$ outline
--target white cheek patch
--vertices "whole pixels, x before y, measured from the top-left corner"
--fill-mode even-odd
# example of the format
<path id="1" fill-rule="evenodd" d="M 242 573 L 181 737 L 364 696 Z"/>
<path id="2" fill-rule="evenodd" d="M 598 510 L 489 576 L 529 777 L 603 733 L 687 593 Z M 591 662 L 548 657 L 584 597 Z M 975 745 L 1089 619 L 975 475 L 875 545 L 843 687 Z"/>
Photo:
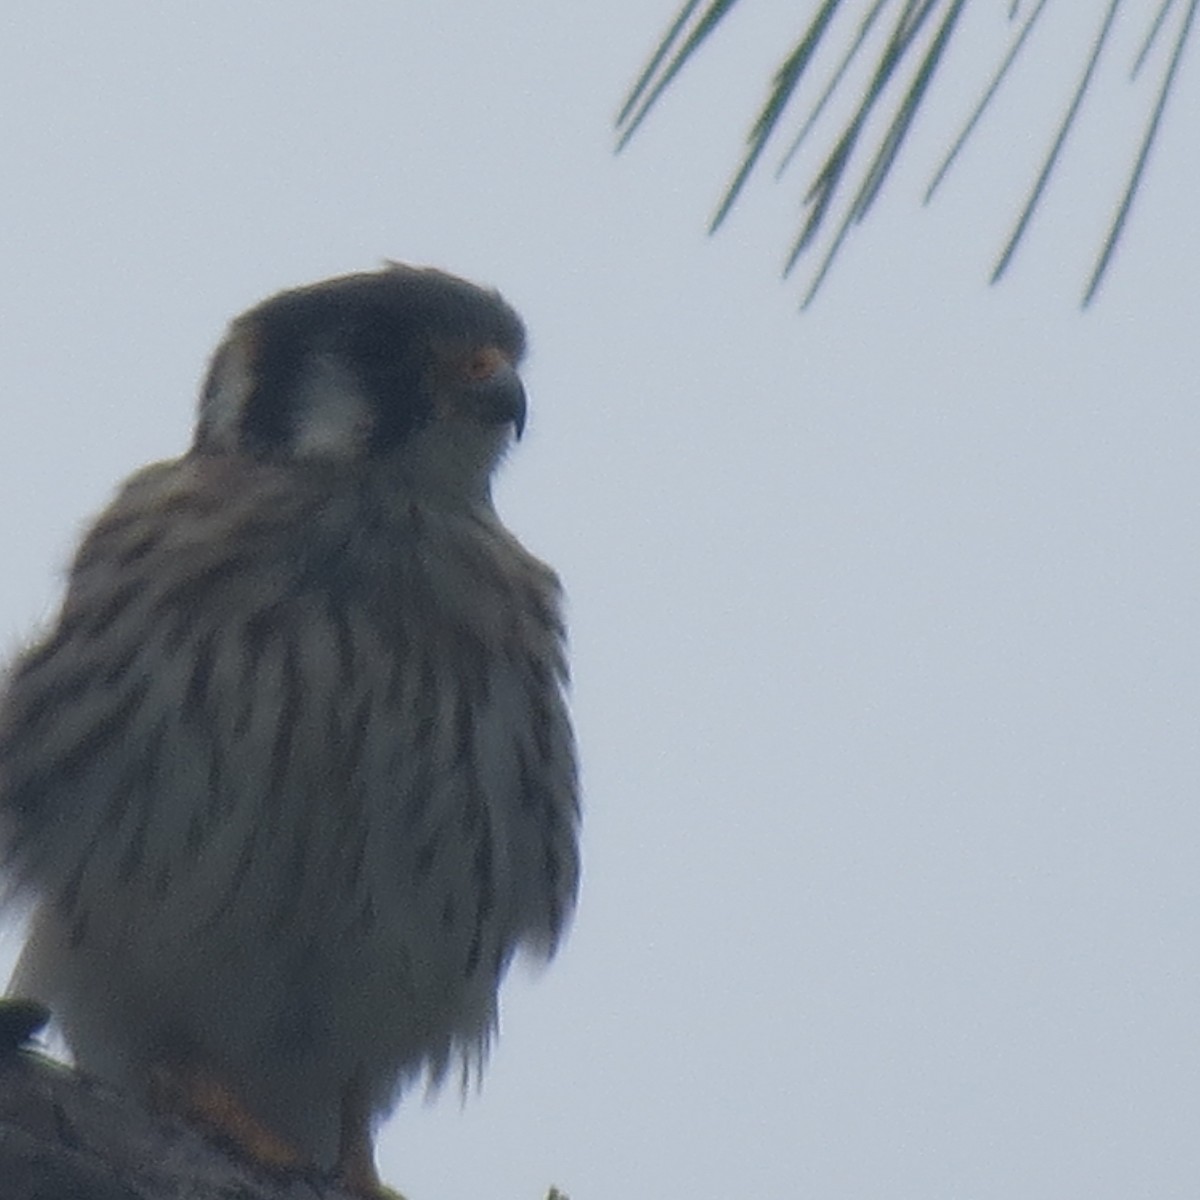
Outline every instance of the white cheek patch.
<path id="1" fill-rule="evenodd" d="M 349 459 L 361 455 L 372 425 L 372 411 L 367 397 L 351 374 L 329 356 L 318 356 L 309 360 L 293 398 L 294 412 L 291 446 L 292 456 L 301 458 Z"/>

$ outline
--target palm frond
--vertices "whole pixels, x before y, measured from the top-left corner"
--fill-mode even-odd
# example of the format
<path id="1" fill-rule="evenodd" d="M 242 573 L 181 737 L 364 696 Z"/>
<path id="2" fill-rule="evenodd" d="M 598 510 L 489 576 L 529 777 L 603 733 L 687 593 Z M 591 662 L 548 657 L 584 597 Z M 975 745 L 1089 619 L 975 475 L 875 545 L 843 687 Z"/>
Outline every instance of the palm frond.
<path id="1" fill-rule="evenodd" d="M 896 114 L 870 167 L 805 295 L 802 308 L 811 304 L 843 244 L 851 226 L 863 219 L 874 201 L 894 162 L 955 25 L 961 13 L 965 0 L 954 0 L 900 105 Z M 875 92 L 876 96 L 904 54 L 908 44 L 895 41 L 896 54 L 888 59 L 888 74 Z M 922 21 L 932 11 L 933 5 L 928 3 L 918 15 L 920 19 L 904 29 L 897 29 L 897 34 L 906 33 L 910 38 L 916 35 Z M 802 241 L 798 241 L 793 247 L 785 265 L 785 273 L 792 268 L 802 247 Z"/>
<path id="2" fill-rule="evenodd" d="M 1008 51 L 975 109 L 937 171 L 925 194 L 924 203 L 928 204 L 997 93 L 1037 21 L 1050 0 L 1039 0 L 1037 6 L 1027 19 L 1020 32 Z M 1010 18 L 1015 17 L 1016 13 L 1015 6 L 1010 12 Z"/>
<path id="3" fill-rule="evenodd" d="M 877 17 L 888 0 L 875 0 L 860 24 L 858 31 L 825 88 L 779 163 L 776 173 L 777 180 L 790 164 L 828 104 L 858 53 L 871 30 Z"/>
<path id="4" fill-rule="evenodd" d="M 1191 35 L 1200 0 L 1191 0 L 1178 33 L 1169 64 L 1159 91 L 1155 107 L 1142 142 L 1131 176 L 1085 292 L 1082 304 L 1086 307 L 1090 304 L 1106 272 L 1111 257 L 1123 230 L 1134 198 L 1139 188 L 1151 148 L 1156 138 L 1169 93 L 1174 85 L 1184 49 Z M 1174 0 L 1166 0 L 1164 10 L 1170 7 Z"/>
<path id="5" fill-rule="evenodd" d="M 1121 0 L 1110 0 L 1109 7 L 1095 41 L 1083 74 L 1039 175 L 1030 193 L 1018 222 L 991 276 L 991 282 L 995 283 L 1003 276 L 1016 250 L 1037 207 L 1078 113 L 1084 97 L 1093 78 L 1097 62 L 1108 37 Z"/>
<path id="6" fill-rule="evenodd" d="M 749 148 L 742 164 L 729 187 L 710 225 L 710 232 L 715 231 L 721 224 L 732 207 L 802 78 L 841 0 L 824 0 L 817 14 L 801 39 L 777 72 L 771 94 L 755 121 L 748 138 Z"/>
<path id="7" fill-rule="evenodd" d="M 1136 79 L 1148 55 L 1157 39 L 1166 17 L 1174 6 L 1175 0 L 1163 0 L 1158 13 L 1149 30 L 1130 71 L 1130 80 L 1132 81 Z"/>
<path id="8" fill-rule="evenodd" d="M 680 38 L 692 15 L 699 6 L 699 0 L 687 0 L 628 96 L 617 117 L 616 124 L 621 133 L 618 150 L 629 140 L 682 67 L 696 52 L 722 19 L 734 6 L 737 0 L 714 0 L 701 16 L 694 29 L 684 40 L 668 64 L 667 59 L 671 49 Z"/>
<path id="9" fill-rule="evenodd" d="M 905 58 L 913 41 L 938 0 L 906 0 L 906 6 L 882 54 L 864 97 L 806 196 L 805 202 L 812 205 L 812 212 L 785 260 L 784 273 L 789 273 L 802 253 L 815 237 L 852 157 L 856 145 L 875 107 Z M 891 128 L 893 152 L 888 155 L 886 143 L 878 153 L 843 222 L 814 284 L 818 288 L 852 224 L 861 219 L 878 189 L 873 180 L 881 180 L 892 160 L 928 81 L 928 72 L 923 83 L 918 79 L 910 88 Z M 816 292 L 811 288 L 806 305 Z M 957 0 L 956 9 L 961 9 L 961 0 Z"/>
<path id="10" fill-rule="evenodd" d="M 835 212 L 840 213 L 802 303 L 807 307 L 825 280 L 851 229 L 865 218 L 889 178 L 958 30 L 967 0 L 812 0 L 811 13 L 771 81 L 766 99 L 747 133 L 746 149 L 709 225 L 712 233 L 726 221 L 771 143 L 795 110 L 799 123 L 777 165 L 777 179 L 793 164 L 838 97 L 850 89 L 851 68 L 866 54 L 874 54 L 858 97 L 834 129 L 827 149 L 813 168 L 804 195 L 805 217 L 783 260 L 785 277 L 820 239 Z M 631 91 L 617 119 L 618 147 L 624 146 L 683 68 L 698 52 L 739 0 L 714 0 L 701 9 L 700 0 L 686 0 Z M 1003 276 L 1040 205 L 1089 92 L 1122 0 L 1110 0 L 1083 66 L 1081 77 L 992 275 L 993 283 Z M 1082 305 L 1091 304 L 1123 231 L 1191 34 L 1199 0 L 1188 0 L 1129 181 L 1085 289 Z M 1026 47 L 1049 1 L 1039 0 L 1017 29 L 971 114 L 939 166 L 924 196 L 929 202 L 996 97 L 1021 51 Z M 1136 79 L 1168 24 L 1178 0 L 1160 0 L 1129 75 Z M 801 102 L 802 87 L 830 56 L 835 63 L 816 97 Z M 1008 23 L 1017 25 L 1021 5 L 1011 0 Z M 856 187 L 848 189 L 851 173 L 857 173 Z M 888 119 L 884 105 L 895 105 Z"/>

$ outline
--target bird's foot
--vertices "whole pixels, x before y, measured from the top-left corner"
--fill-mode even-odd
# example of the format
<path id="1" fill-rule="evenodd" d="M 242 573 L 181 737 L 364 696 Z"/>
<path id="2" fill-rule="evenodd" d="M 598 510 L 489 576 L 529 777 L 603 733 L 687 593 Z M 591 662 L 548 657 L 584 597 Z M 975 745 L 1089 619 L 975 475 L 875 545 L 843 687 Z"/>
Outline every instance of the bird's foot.
<path id="1" fill-rule="evenodd" d="M 155 1094 L 161 1106 L 177 1114 L 219 1140 L 228 1143 L 242 1156 L 261 1166 L 277 1171 L 312 1169 L 310 1161 L 289 1142 L 277 1134 L 246 1108 L 238 1096 L 220 1079 L 210 1072 L 193 1064 L 186 1066 L 160 1067 L 154 1073 Z"/>

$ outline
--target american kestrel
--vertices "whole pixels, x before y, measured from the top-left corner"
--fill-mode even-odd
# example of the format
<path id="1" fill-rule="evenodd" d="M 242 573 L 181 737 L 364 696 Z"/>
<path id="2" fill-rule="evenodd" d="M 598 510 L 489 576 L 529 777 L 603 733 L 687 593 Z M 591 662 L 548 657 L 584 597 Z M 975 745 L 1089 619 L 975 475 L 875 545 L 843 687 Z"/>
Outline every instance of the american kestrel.
<path id="1" fill-rule="evenodd" d="M 522 321 L 499 295 L 438 271 L 395 265 L 275 295 L 235 320 L 210 364 L 191 450 L 134 474 L 83 539 L 54 628 L 13 664 L 0 703 L 0 828 L 8 873 L 35 909 L 11 991 L 50 1005 L 81 1068 L 154 1104 L 170 1104 L 271 1167 L 330 1170 L 362 1194 L 379 1194 L 371 1131 L 410 1080 L 479 1065 L 496 1022 L 498 984 L 516 950 L 551 955 L 575 901 L 578 804 L 558 579 L 502 526 L 491 503 L 491 475 L 525 422 Z"/>

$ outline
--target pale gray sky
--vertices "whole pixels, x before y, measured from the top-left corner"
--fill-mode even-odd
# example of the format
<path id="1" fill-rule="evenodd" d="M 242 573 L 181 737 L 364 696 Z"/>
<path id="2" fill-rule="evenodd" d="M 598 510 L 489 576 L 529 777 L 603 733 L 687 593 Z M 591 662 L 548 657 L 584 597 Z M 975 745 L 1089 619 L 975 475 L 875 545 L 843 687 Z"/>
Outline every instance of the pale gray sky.
<path id="1" fill-rule="evenodd" d="M 796 189 L 760 182 L 717 240 L 701 234 L 784 39 L 799 27 L 794 4 L 759 0 L 685 77 L 625 156 L 611 157 L 611 115 L 676 2 L 247 3 L 84 5 L 20 0 L 7 6 L 0 41 L 2 465 L 0 639 L 11 647 L 51 610 L 74 538 L 120 477 L 187 444 L 197 377 L 227 318 L 276 289 L 395 258 L 438 265 L 502 289 L 531 326 L 531 429 L 506 471 L 499 499 L 511 527 L 562 572 L 569 590 L 587 807 L 585 885 L 571 943 L 540 978 L 516 969 L 505 993 L 502 1035 L 479 1097 L 404 1102 L 380 1140 L 384 1175 L 414 1200 L 535 1200 L 554 1181 L 576 1200 L 743 1196 L 840 1200 L 1159 1200 L 1200 1195 L 1200 753 L 1200 638 L 1198 316 L 1200 63 L 1193 48 L 1124 245 L 1094 311 L 1074 306 L 1117 197 L 1154 81 L 1099 92 L 1009 280 L 991 291 L 984 281 L 1074 82 L 1060 65 L 1096 6 L 1066 5 L 930 211 L 916 204 L 1009 4 L 975 5 L 963 50 L 887 195 L 808 315 L 773 277 L 797 211 Z M 1122 27 L 1116 61 L 1131 58 L 1151 4 Z"/>

